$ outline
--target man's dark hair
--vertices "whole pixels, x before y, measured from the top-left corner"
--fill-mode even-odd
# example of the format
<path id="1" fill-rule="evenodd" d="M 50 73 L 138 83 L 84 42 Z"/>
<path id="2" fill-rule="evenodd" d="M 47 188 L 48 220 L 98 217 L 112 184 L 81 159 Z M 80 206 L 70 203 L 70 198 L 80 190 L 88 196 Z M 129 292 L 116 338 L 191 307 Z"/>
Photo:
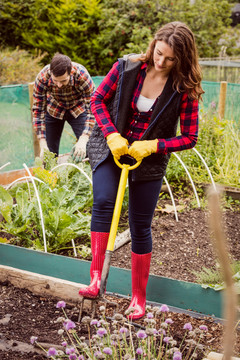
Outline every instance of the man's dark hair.
<path id="1" fill-rule="evenodd" d="M 71 60 L 68 56 L 58 53 L 56 53 L 52 59 L 50 65 L 50 70 L 55 77 L 56 75 L 56 77 L 64 75 L 66 72 L 66 70 L 68 74 L 70 74 L 72 66 L 72 64 Z"/>

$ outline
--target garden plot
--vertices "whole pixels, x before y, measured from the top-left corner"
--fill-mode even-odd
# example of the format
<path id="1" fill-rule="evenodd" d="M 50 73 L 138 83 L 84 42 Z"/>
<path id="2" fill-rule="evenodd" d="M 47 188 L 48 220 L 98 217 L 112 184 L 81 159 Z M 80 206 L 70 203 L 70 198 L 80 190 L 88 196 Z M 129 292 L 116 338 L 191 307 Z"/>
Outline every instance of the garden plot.
<path id="1" fill-rule="evenodd" d="M 1 334 L 0 349 L 0 358 L 12 360 L 42 360 L 48 356 L 38 347 L 34 347 L 30 341 L 30 337 L 36 337 L 37 342 L 47 350 L 51 349 L 53 355 L 53 350 L 66 352 L 63 342 L 64 338 L 68 343 L 68 348 L 72 347 L 66 332 L 61 336 L 63 327 L 61 322 L 56 320 L 63 315 L 61 307 L 56 307 L 59 299 L 46 294 L 36 295 L 25 288 L 20 289 L 12 285 L 7 281 L 0 283 L 1 301 L 5 305 L 0 307 L 0 330 Z M 162 336 L 164 348 L 171 347 L 169 341 L 176 341 L 175 347 L 180 345 L 183 339 L 191 341 L 190 331 L 201 328 L 202 338 L 198 339 L 203 346 L 197 353 L 196 360 L 203 359 L 203 353 L 206 357 L 212 351 L 222 353 L 223 331 L 222 324 L 207 316 L 198 318 L 192 316 L 187 313 L 175 311 L 165 305 L 158 304 L 158 309 L 163 309 L 156 316 L 156 306 L 148 309 L 149 315 L 142 319 L 136 321 L 136 326 L 131 329 L 136 358 L 142 357 L 136 354 L 159 352 L 161 335 L 164 331 L 162 323 L 166 321 L 166 325 L 168 329 L 168 336 Z M 95 354 L 91 359 L 101 358 L 100 353 L 108 355 L 108 359 L 120 359 L 123 358 L 109 355 L 117 346 L 110 345 L 106 332 L 112 333 L 116 330 L 113 326 L 113 313 L 111 307 L 106 307 L 106 312 L 103 316 L 102 302 L 98 304 L 94 323 L 104 319 L 99 326 L 90 325 L 91 310 L 85 306 L 82 321 L 78 322 L 79 309 L 76 304 L 67 303 L 64 310 L 72 328 L 77 331 L 81 343 L 86 343 L 85 350 L 79 353 L 87 357 L 85 353 L 89 347 L 89 330 L 91 337 L 98 332 L 102 345 L 92 344 Z M 122 346 L 123 355 L 129 343 L 129 323 L 118 320 L 117 330 Z M 106 296 L 119 304 L 118 314 L 124 314 L 130 300 L 111 296 Z M 239 330 L 236 334 L 236 345 L 234 349 L 234 355 L 240 355 L 240 335 Z M 155 321 L 154 327 L 159 335 L 150 335 L 151 331 L 146 329 L 151 327 L 153 313 Z M 186 354 L 190 347 L 184 349 L 185 340 L 181 349 Z M 62 287 L 63 299 L 66 295 L 63 283 Z"/>

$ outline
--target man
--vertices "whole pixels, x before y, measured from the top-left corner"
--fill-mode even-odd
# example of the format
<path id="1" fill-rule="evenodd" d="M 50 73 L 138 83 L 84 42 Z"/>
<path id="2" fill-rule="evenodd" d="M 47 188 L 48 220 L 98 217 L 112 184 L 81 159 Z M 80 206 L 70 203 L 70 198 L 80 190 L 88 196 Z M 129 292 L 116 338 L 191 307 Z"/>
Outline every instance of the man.
<path id="1" fill-rule="evenodd" d="M 86 156 L 86 146 L 95 121 L 90 109 L 90 100 L 91 96 L 94 91 L 94 84 L 88 72 L 85 67 L 79 64 L 72 62 L 68 56 L 58 53 L 56 53 L 49 64 L 44 67 L 36 77 L 33 93 L 33 125 L 39 140 L 40 150 L 40 158 L 43 159 L 44 151 L 49 150 L 59 156 L 59 145 L 65 121 L 69 123 L 75 135 L 78 140 L 73 149 L 73 159 L 77 162 L 83 160 Z"/>

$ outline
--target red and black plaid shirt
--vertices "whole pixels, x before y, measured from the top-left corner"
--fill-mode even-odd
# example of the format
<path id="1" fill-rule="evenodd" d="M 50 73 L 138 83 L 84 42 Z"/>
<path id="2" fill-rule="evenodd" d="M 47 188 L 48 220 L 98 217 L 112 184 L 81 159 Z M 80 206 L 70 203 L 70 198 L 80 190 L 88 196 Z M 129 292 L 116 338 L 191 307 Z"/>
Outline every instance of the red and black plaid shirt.
<path id="1" fill-rule="evenodd" d="M 186 92 L 182 97 L 180 116 L 180 125 L 181 135 L 167 139 L 158 139 L 158 152 L 164 153 L 184 150 L 193 147 L 197 141 L 198 131 L 198 101 L 189 99 Z M 119 62 L 116 62 L 112 68 L 97 89 L 91 99 L 91 109 L 94 116 L 105 137 L 114 132 L 118 131 L 112 122 L 107 107 L 108 102 L 115 94 L 119 77 Z M 141 140 L 141 138 L 148 126 L 154 106 L 147 112 L 139 112 L 136 105 L 139 97 L 146 74 L 147 63 L 143 63 L 137 78 L 135 90 L 134 90 L 131 103 L 131 115 L 130 115 L 128 127 L 125 131 L 124 135 L 128 140 L 130 144 L 134 141 Z"/>
<path id="2" fill-rule="evenodd" d="M 76 119 L 81 113 L 86 112 L 87 116 L 83 133 L 89 135 L 95 122 L 94 117 L 90 109 L 90 100 L 95 88 L 92 80 L 88 72 L 84 66 L 73 62 L 68 85 L 60 88 L 56 85 L 53 82 L 50 71 L 50 65 L 45 66 L 36 78 L 33 93 L 33 105 L 32 109 L 33 113 L 33 125 L 37 134 L 38 138 L 45 138 L 45 115 L 46 111 L 53 117 L 62 120 L 67 109 Z"/>

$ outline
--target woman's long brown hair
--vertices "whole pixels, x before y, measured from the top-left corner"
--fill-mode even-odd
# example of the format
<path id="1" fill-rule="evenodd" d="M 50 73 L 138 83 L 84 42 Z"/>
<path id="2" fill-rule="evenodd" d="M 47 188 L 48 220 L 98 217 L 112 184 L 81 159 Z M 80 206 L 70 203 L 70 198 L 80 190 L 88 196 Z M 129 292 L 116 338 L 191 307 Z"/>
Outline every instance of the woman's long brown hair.
<path id="1" fill-rule="evenodd" d="M 201 85 L 202 76 L 200 66 L 198 62 L 198 53 L 194 36 L 192 32 L 187 25 L 181 22 L 171 22 L 159 29 L 156 33 L 154 38 L 150 43 L 146 53 L 141 55 L 133 61 L 140 60 L 148 63 L 148 67 L 154 66 L 153 56 L 155 45 L 157 41 L 163 41 L 169 45 L 173 51 L 176 59 L 175 67 L 171 71 L 173 79 L 174 88 L 179 92 L 187 92 L 189 97 L 193 99 L 201 99 L 201 96 L 204 92 Z"/>

